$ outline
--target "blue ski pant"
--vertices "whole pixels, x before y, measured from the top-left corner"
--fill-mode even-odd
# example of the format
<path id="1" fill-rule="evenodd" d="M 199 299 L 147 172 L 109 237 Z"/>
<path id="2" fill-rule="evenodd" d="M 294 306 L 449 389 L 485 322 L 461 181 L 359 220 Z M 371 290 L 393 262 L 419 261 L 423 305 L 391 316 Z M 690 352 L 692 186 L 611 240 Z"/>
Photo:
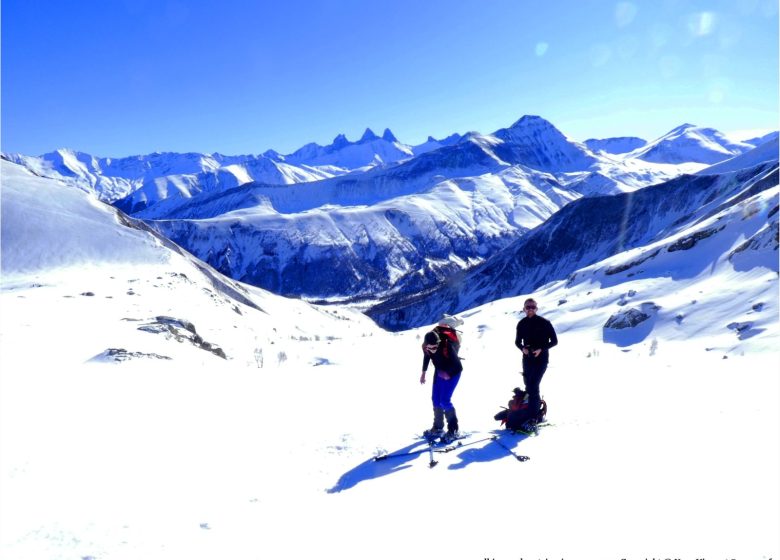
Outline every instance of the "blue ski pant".
<path id="1" fill-rule="evenodd" d="M 460 378 L 460 374 L 451 377 L 447 380 L 440 377 L 438 371 L 434 371 L 434 376 L 432 392 L 433 408 L 440 408 L 445 411 L 453 409 L 454 407 L 451 401 L 452 396 Z"/>

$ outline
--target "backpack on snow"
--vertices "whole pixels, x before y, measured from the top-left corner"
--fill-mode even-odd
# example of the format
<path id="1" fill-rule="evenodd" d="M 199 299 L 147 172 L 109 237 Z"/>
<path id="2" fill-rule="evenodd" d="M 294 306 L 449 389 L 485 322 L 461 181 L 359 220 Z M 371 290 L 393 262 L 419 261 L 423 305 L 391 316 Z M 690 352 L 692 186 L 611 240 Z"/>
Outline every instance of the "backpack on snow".
<path id="1" fill-rule="evenodd" d="M 519 388 L 515 388 L 513 397 L 508 403 L 507 407 L 494 416 L 494 419 L 501 422 L 501 425 L 512 431 L 528 431 L 529 428 L 546 420 L 547 408 L 547 402 L 542 398 L 540 408 L 535 414 L 528 409 L 527 392 Z"/>

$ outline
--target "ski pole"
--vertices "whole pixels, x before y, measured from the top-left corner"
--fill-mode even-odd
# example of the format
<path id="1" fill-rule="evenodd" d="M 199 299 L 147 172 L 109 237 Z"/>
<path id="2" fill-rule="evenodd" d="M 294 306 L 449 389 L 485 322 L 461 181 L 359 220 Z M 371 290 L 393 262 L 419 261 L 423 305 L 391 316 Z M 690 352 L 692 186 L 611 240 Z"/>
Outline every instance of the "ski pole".
<path id="1" fill-rule="evenodd" d="M 519 455 L 507 446 L 496 437 L 495 442 L 500 446 L 506 450 L 514 457 L 520 462 L 524 462 L 530 460 L 530 457 L 525 455 Z"/>

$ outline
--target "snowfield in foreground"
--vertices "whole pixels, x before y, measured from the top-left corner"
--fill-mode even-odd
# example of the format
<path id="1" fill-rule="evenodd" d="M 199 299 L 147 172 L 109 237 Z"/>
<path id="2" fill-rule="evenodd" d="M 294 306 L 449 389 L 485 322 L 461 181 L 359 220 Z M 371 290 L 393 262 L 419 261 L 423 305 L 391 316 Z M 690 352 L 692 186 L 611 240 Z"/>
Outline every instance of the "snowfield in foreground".
<path id="1" fill-rule="evenodd" d="M 0 397 L 2 452 L 2 547 L 6 558 L 465 558 L 563 557 L 567 558 L 696 557 L 772 558 L 777 554 L 779 435 L 777 354 L 770 351 L 729 355 L 705 350 L 706 340 L 644 344 L 624 351 L 593 339 L 588 332 L 563 331 L 543 384 L 551 424 L 535 438 L 501 435 L 501 443 L 532 459 L 520 464 L 495 442 L 486 442 L 437 456 L 440 464 L 429 469 L 428 454 L 374 462 L 372 456 L 421 445 L 413 437 L 430 423 L 429 387 L 418 385 L 420 332 L 287 343 L 288 362 L 257 367 L 208 356 L 202 361 L 139 359 L 121 363 L 73 364 L 30 332 L 10 337 L 4 323 L 3 373 Z M 511 346 L 516 314 L 483 311 L 468 320 L 464 334 L 465 371 L 455 397 L 463 428 L 490 433 L 498 426 L 492 419 L 520 382 L 518 353 Z M 85 347 L 101 326 L 50 312 L 40 319 L 59 329 L 60 346 Z M 506 309 L 519 308 L 520 300 L 506 303 Z"/>
<path id="2" fill-rule="evenodd" d="M 534 294 L 560 335 L 541 389 L 549 405 L 549 424 L 536 438 L 499 434 L 501 443 L 531 459 L 521 464 L 496 442 L 487 441 L 438 455 L 439 464 L 430 469 L 428 454 L 374 462 L 375 454 L 415 449 L 418 434 L 431 423 L 430 386 L 419 385 L 423 328 L 392 334 L 347 308 L 310 306 L 231 281 L 144 228 L 83 194 L 7 168 L 3 163 L 3 272 L 0 306 L 0 557 L 9 559 L 418 558 L 482 559 L 553 558 L 777 558 L 780 553 L 780 391 L 778 343 L 778 279 L 776 261 L 736 267 L 725 255 L 693 275 L 638 275 L 617 285 L 606 282 L 598 266 L 577 275 L 577 283 L 552 283 Z M 493 418 L 522 381 L 514 334 L 524 296 L 493 302 L 462 314 L 464 373 L 454 398 L 463 429 L 489 435 L 499 427 Z M 24 194 L 39 188 L 35 201 Z"/>

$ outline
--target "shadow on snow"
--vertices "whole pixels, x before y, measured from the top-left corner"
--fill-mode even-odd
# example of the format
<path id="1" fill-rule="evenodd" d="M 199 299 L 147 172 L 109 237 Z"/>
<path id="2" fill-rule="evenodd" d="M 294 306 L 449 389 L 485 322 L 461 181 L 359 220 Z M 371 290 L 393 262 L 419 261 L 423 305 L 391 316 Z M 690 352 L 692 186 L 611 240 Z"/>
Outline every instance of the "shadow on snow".
<path id="1" fill-rule="evenodd" d="M 375 479 L 401 471 L 405 470 L 411 467 L 409 463 L 429 453 L 428 445 L 423 442 L 416 442 L 412 444 L 389 453 L 387 457 L 378 461 L 372 457 L 342 475 L 334 486 L 326 490 L 329 494 L 351 489 L 361 482 Z M 454 454 L 459 461 L 448 466 L 448 470 L 455 470 L 462 469 L 473 463 L 484 463 L 504 458 L 510 456 L 516 445 L 528 437 L 527 435 L 515 434 L 500 429 L 486 434 L 475 434 L 475 438 L 498 436 L 497 439 L 485 441 L 481 447 L 470 447 L 467 439 L 462 441 L 462 449 L 458 446 L 449 452 L 444 452 L 444 448 L 434 448 L 434 459 L 439 462 L 448 455 Z"/>

